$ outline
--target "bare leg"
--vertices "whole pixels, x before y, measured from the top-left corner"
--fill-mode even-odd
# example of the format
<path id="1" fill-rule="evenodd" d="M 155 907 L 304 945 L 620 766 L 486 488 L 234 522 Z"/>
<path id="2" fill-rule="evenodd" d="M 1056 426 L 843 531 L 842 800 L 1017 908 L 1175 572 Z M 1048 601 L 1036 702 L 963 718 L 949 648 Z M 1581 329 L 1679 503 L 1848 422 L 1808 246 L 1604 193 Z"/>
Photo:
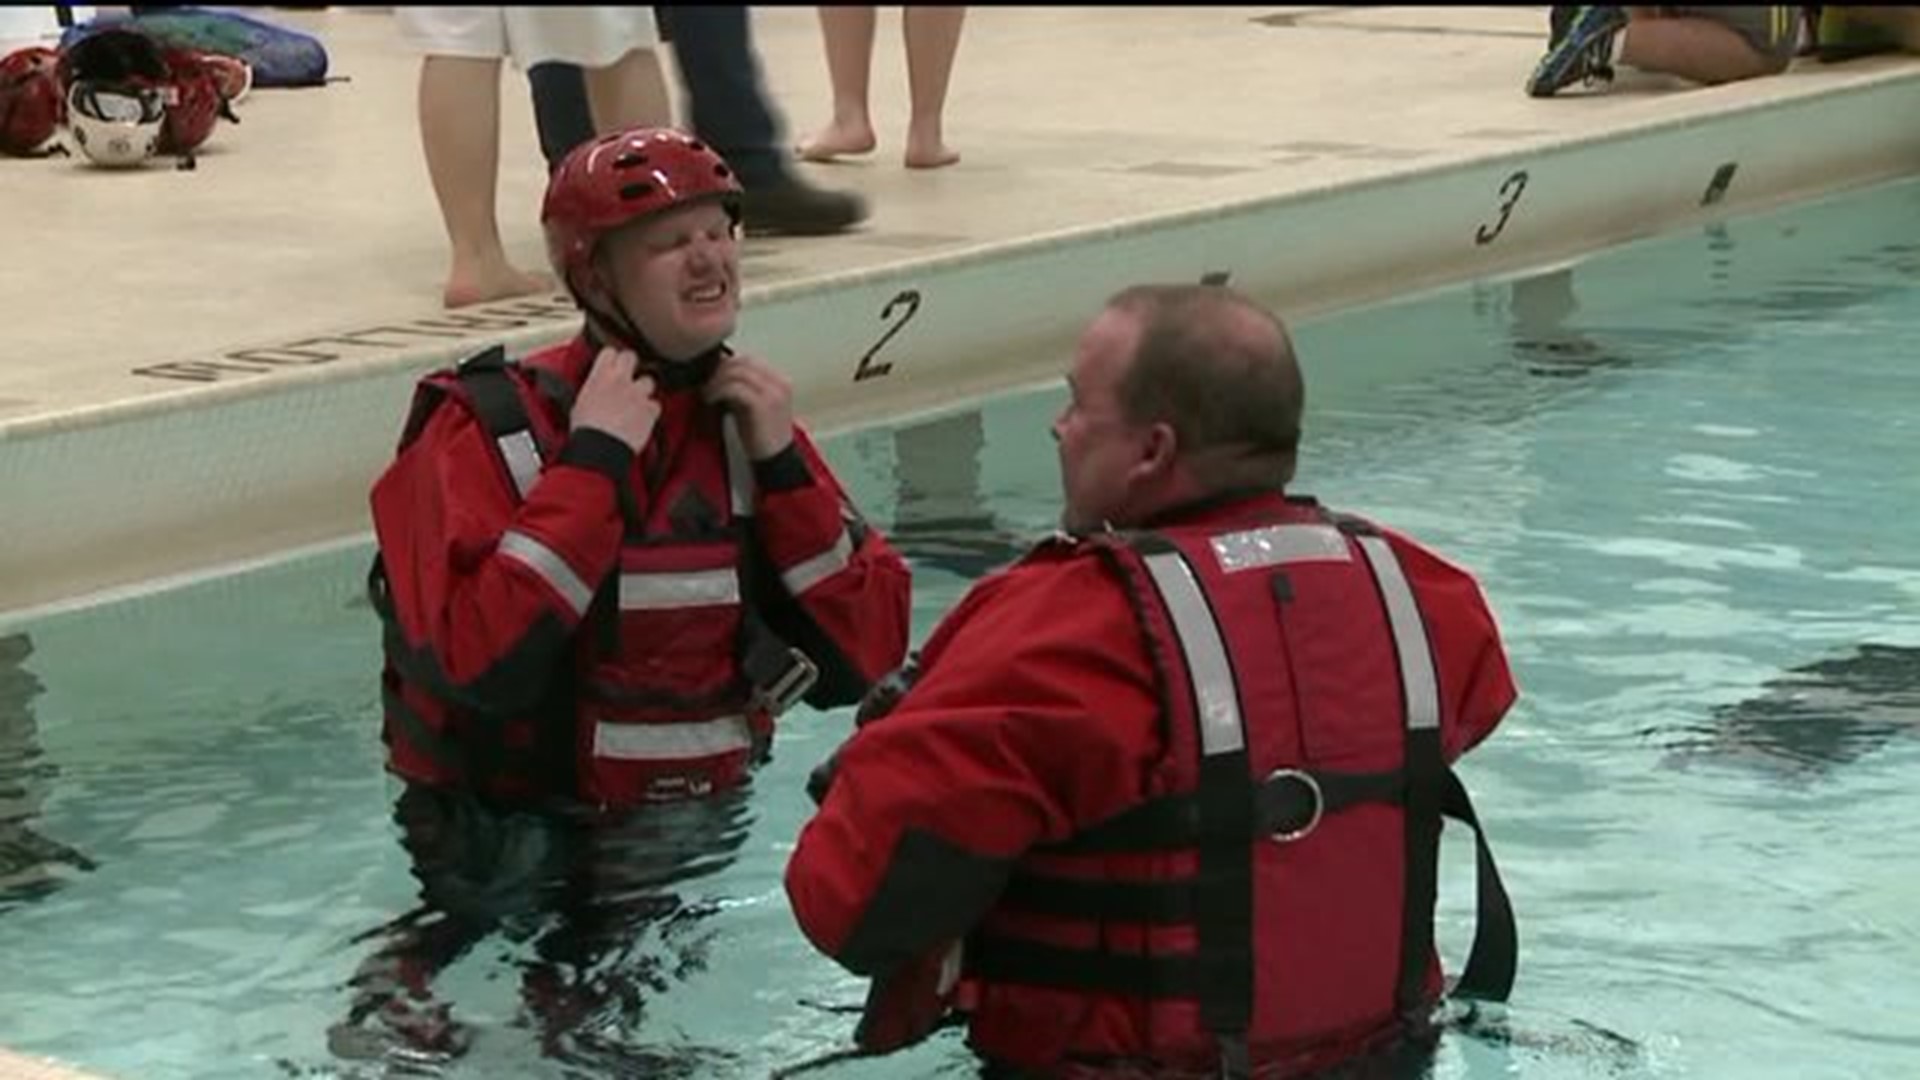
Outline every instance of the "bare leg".
<path id="1" fill-rule="evenodd" d="M 1706 18 L 1679 17 L 1633 18 L 1626 31 L 1616 61 L 1644 71 L 1674 75 L 1710 86 L 1779 72 L 1787 65 L 1787 59 L 1768 56 L 1754 49 L 1737 31 Z"/>
<path id="2" fill-rule="evenodd" d="M 877 145 L 869 109 L 870 72 L 877 17 L 873 6 L 823 6 L 818 9 L 834 99 L 833 118 L 829 125 L 799 146 L 798 154 L 807 160 L 824 161 L 842 155 L 870 153 Z"/>
<path id="3" fill-rule="evenodd" d="M 590 106 L 597 133 L 604 134 L 637 126 L 671 127 L 673 122 L 671 100 L 658 54 L 651 49 L 639 48 L 630 51 L 613 64 L 601 69 L 586 68 L 584 72 Z"/>
<path id="4" fill-rule="evenodd" d="M 500 149 L 500 60 L 428 55 L 422 64 L 419 92 L 419 121 L 427 166 L 451 246 L 450 270 L 443 292 L 444 306 L 455 307 L 542 291 L 552 284 L 544 277 L 519 270 L 509 262 L 498 231 L 496 204 Z"/>
<path id="5" fill-rule="evenodd" d="M 904 28 L 910 85 L 911 115 L 904 161 L 910 168 L 935 168 L 959 162 L 960 155 L 946 146 L 943 139 L 943 112 L 966 9 L 962 6 L 907 7 L 904 12 Z"/>

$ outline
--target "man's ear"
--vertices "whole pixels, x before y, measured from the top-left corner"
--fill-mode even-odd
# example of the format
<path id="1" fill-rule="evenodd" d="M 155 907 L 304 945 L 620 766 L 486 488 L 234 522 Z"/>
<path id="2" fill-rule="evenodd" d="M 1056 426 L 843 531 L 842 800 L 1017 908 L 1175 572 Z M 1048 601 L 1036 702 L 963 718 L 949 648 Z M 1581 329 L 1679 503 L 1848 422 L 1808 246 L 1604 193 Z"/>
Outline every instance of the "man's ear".
<path id="1" fill-rule="evenodd" d="M 1164 421 L 1157 421 L 1149 426 L 1142 444 L 1138 465 L 1141 475 L 1154 476 L 1163 475 L 1172 468 L 1179 451 L 1177 434 L 1170 424 Z"/>

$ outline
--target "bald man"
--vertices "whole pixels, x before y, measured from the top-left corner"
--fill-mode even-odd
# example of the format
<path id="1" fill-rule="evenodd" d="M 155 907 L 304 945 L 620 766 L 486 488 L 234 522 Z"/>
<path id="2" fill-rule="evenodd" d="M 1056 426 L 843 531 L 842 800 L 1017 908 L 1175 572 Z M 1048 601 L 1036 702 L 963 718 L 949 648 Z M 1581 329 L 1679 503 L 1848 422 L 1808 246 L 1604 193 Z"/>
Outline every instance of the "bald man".
<path id="1" fill-rule="evenodd" d="M 1115 295 L 1081 335 L 1067 379 L 1071 397 L 1053 424 L 1063 482 L 1063 532 L 975 587 L 937 628 L 919 657 L 868 695 L 852 736 L 809 784 L 820 809 L 802 831 L 785 876 L 797 923 L 819 950 L 874 982 L 855 1040 L 867 1054 L 896 1050 L 948 1022 L 963 1022 L 990 1075 L 1270 1076 L 1430 1043 L 1426 1021 L 1444 983 L 1432 936 L 1440 816 L 1474 817 L 1450 764 L 1494 730 L 1517 696 L 1495 622 L 1475 579 L 1406 536 L 1291 493 L 1305 392 L 1289 335 L 1279 318 L 1227 287 L 1140 286 Z M 1481 860 L 1481 928 L 1456 994 L 1504 999 L 1514 974 L 1513 920 L 1490 856 Z"/>

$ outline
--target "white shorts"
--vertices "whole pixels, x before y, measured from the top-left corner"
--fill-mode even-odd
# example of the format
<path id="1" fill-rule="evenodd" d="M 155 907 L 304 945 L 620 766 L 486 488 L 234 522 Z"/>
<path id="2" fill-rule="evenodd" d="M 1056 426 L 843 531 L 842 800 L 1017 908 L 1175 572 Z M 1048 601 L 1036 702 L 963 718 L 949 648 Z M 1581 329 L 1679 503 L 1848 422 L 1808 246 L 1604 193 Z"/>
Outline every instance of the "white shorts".
<path id="1" fill-rule="evenodd" d="M 609 66 L 632 50 L 651 48 L 660 44 L 651 6 L 623 7 L 439 7 L 397 6 L 392 10 L 404 40 L 427 55 L 483 58 L 509 58 L 522 70 L 543 62 L 563 61 L 594 68 Z"/>

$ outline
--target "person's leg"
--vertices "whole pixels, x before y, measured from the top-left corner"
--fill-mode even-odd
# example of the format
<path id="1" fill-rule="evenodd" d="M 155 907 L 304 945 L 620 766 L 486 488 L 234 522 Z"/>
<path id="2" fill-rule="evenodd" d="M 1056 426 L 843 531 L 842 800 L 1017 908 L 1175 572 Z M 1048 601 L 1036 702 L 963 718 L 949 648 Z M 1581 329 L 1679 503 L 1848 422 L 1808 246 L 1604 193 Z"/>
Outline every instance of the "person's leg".
<path id="1" fill-rule="evenodd" d="M 530 70 L 560 61 L 578 67 L 583 73 L 592 132 L 603 133 L 639 126 L 666 126 L 672 123 L 672 107 L 657 51 L 659 40 L 654 11 L 649 7 L 520 7 L 503 9 L 508 51 L 517 65 Z"/>
<path id="2" fill-rule="evenodd" d="M 1789 66 L 1799 35 L 1793 9 L 1785 6 L 1731 6 L 1719 8 L 1669 7 L 1661 17 L 1632 19 L 1623 37 L 1615 60 L 1640 70 L 1673 75 L 1711 86 L 1779 72 Z"/>
<path id="3" fill-rule="evenodd" d="M 957 163 L 961 155 L 947 147 L 943 138 L 943 113 L 966 10 L 964 6 L 908 6 L 903 15 L 911 100 L 911 115 L 904 161 L 911 168 L 933 168 Z"/>
<path id="4" fill-rule="evenodd" d="M 551 172 L 570 151 L 595 137 L 595 126 L 583 71 L 578 65 L 557 61 L 535 64 L 527 72 L 542 150 Z"/>
<path id="5" fill-rule="evenodd" d="M 678 5 L 663 9 L 670 27 L 693 132 L 723 155 L 748 187 L 783 181 L 786 172 L 778 146 L 780 124 L 763 92 L 757 63 L 751 51 L 748 8 L 737 5 Z"/>
<path id="6" fill-rule="evenodd" d="M 419 91 L 419 117 L 424 154 L 451 247 L 450 267 L 442 297 L 446 307 L 455 307 L 542 291 L 550 286 L 543 276 L 525 272 L 512 265 L 504 250 L 498 228 L 496 210 L 500 138 L 500 59 L 429 55 L 423 59 Z"/>
<path id="7" fill-rule="evenodd" d="M 794 174 L 780 140 L 780 124 L 764 94 L 757 61 L 752 51 L 748 11 L 743 5 L 679 5 L 661 9 L 673 40 L 694 133 L 723 155 L 747 189 L 743 201 L 747 231 L 810 235 L 840 232 L 867 217 L 865 201 L 853 193 L 823 190 L 809 185 Z"/>
<path id="8" fill-rule="evenodd" d="M 833 113 L 829 124 L 799 147 L 798 153 L 807 160 L 824 161 L 838 156 L 870 153 L 877 144 L 870 113 L 870 76 L 877 17 L 874 6 L 821 6 L 818 11 L 833 96 Z"/>
<path id="9" fill-rule="evenodd" d="M 470 795 L 408 783 L 394 802 L 393 819 L 419 889 L 420 905 L 403 915 L 355 937 L 352 943 L 374 945 L 346 983 L 351 996 L 346 1016 L 327 1030 L 328 1047 L 337 1058 L 360 1061 L 445 1062 L 466 1053 L 472 1033 L 453 1016 L 451 1003 L 435 996 L 434 980 L 498 927 L 503 918 L 525 908 L 538 893 L 526 853 L 544 855 L 547 848 L 518 821 L 492 812 Z"/>
<path id="10" fill-rule="evenodd" d="M 583 70 L 595 132 L 602 134 L 638 126 L 667 127 L 673 125 L 672 104 L 658 55 L 652 48 L 635 48 L 610 66 Z"/>

